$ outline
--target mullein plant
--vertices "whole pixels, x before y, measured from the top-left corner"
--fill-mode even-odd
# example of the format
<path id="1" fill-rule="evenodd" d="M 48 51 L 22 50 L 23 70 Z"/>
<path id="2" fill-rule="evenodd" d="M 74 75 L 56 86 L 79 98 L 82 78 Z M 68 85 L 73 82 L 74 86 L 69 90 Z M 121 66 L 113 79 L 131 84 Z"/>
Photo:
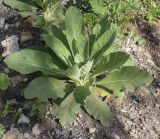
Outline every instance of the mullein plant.
<path id="1" fill-rule="evenodd" d="M 5 58 L 4 62 L 7 64 L 10 69 L 14 69 L 22 74 L 28 74 L 40 71 L 41 72 L 40 76 L 32 80 L 24 90 L 24 97 L 27 99 L 38 99 L 42 102 L 50 98 L 57 104 L 57 108 L 54 114 L 55 118 L 63 125 L 65 125 L 72 122 L 80 112 L 82 107 L 91 115 L 96 119 L 100 121 L 102 125 L 107 126 L 114 119 L 114 113 L 111 112 L 109 107 L 102 97 L 106 98 L 112 95 L 115 96 L 120 96 L 126 90 L 133 92 L 142 85 L 152 83 L 152 76 L 134 66 L 130 66 L 128 62 L 130 59 L 127 53 L 116 50 L 111 52 L 113 45 L 112 45 L 116 35 L 116 31 L 114 30 L 109 22 L 104 24 L 103 19 L 93 27 L 91 34 L 86 33 L 85 28 L 83 14 L 76 8 L 72 6 L 67 9 L 65 16 L 65 21 L 63 29 L 59 26 L 52 24 L 47 33 L 42 33 L 42 38 L 45 42 L 45 46 L 43 50 L 36 48 L 28 48 L 13 54 Z"/>

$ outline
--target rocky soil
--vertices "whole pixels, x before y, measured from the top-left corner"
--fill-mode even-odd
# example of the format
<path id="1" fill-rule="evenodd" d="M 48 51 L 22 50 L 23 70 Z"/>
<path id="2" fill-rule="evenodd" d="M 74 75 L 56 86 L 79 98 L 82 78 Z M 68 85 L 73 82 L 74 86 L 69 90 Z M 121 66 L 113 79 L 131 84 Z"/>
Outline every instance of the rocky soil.
<path id="1" fill-rule="evenodd" d="M 160 139 L 160 48 L 154 46 L 160 43 L 160 34 L 158 28 L 150 31 L 148 35 L 146 32 L 142 32 L 144 36 L 147 41 L 146 47 L 142 48 L 133 43 L 133 41 L 129 38 L 124 38 L 121 43 L 121 49 L 129 54 L 137 66 L 153 75 L 155 79 L 151 85 L 140 88 L 137 92 L 132 93 L 127 91 L 122 99 L 116 98 L 112 98 L 109 100 L 109 104 L 112 110 L 116 113 L 116 117 L 114 121 L 111 126 L 106 128 L 102 126 L 99 122 L 94 120 L 83 109 L 81 112 L 73 123 L 65 127 L 61 127 L 52 115 L 53 106 L 48 105 L 48 111 L 45 117 L 44 116 L 41 120 L 37 118 L 29 118 L 24 111 L 23 114 L 17 116 L 13 115 L 10 115 L 6 117 L 0 117 L 0 122 L 6 127 L 6 132 L 3 139 L 67 139 L 133 139 Z M 26 26 L 26 22 L 22 21 L 17 12 L 10 9 L 2 5 L 2 0 L 0 0 L 0 42 L 5 40 L 14 35 L 17 39 L 14 40 L 18 42 L 12 44 L 17 45 L 20 50 L 32 45 L 41 45 L 42 43 L 39 38 L 40 31 L 32 27 Z M 11 99 L 15 98 L 19 103 L 15 108 L 18 112 L 23 108 L 21 100 L 20 91 L 30 78 L 30 76 L 21 75 L 7 68 L 0 57 L 0 70 L 8 74 L 10 78 L 12 83 L 12 87 L 3 95 L 0 94 L 0 105 L 6 102 L 7 99 Z M 4 49 L 1 43 L 0 50 L 0 55 L 4 54 Z M 154 36 L 157 37 L 156 42 L 152 39 Z M 147 40 L 146 36 L 149 36 Z M 2 112 L 1 107 L 0 112 Z"/>

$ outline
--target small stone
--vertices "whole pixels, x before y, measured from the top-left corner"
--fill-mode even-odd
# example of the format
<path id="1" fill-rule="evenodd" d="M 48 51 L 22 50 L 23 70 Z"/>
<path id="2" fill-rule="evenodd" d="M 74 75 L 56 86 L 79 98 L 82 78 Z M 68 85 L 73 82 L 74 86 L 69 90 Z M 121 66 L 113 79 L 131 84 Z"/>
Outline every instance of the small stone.
<path id="1" fill-rule="evenodd" d="M 29 138 L 30 136 L 30 134 L 26 132 L 25 134 L 24 132 L 24 138 Z"/>
<path id="2" fill-rule="evenodd" d="M 19 107 L 18 112 L 22 112 L 22 110 L 24 109 L 20 108 Z"/>
<path id="3" fill-rule="evenodd" d="M 74 122 L 74 126 L 77 126 L 79 124 L 76 122 Z"/>
<path id="4" fill-rule="evenodd" d="M 2 29 L 4 27 L 5 23 L 5 18 L 0 18 L 0 29 Z"/>
<path id="5" fill-rule="evenodd" d="M 79 114 L 79 117 L 82 118 L 82 116 L 83 115 Z"/>
<path id="6" fill-rule="evenodd" d="M 89 133 L 92 134 L 96 131 L 96 128 L 89 128 Z"/>
<path id="7" fill-rule="evenodd" d="M 17 134 L 19 134 L 20 133 L 18 129 L 18 128 L 11 127 L 10 130 L 10 132 Z"/>
<path id="8" fill-rule="evenodd" d="M 13 86 L 15 86 L 20 83 L 25 81 L 24 80 L 26 77 L 23 75 L 17 75 L 10 78 L 10 79 Z"/>
<path id="9" fill-rule="evenodd" d="M 26 82 L 28 81 L 28 78 L 24 78 L 23 81 Z"/>
<path id="10" fill-rule="evenodd" d="M 114 134 L 114 139 L 120 139 L 120 136 L 116 134 Z"/>
<path id="11" fill-rule="evenodd" d="M 21 43 L 23 43 L 33 39 L 33 36 L 31 32 L 22 32 L 20 39 Z"/>
<path id="12" fill-rule="evenodd" d="M 2 47 L 4 48 L 4 53 L 3 51 L 2 57 L 5 57 L 15 52 L 19 51 L 19 47 L 18 40 L 19 40 L 17 36 L 13 35 L 9 37 L 1 42 Z"/>
<path id="13" fill-rule="evenodd" d="M 32 131 L 34 135 L 38 135 L 42 133 L 41 132 L 39 128 L 39 124 L 38 123 L 34 125 L 32 129 Z"/>
<path id="14" fill-rule="evenodd" d="M 4 29 L 5 31 L 8 30 L 9 26 L 9 24 L 5 24 Z"/>
<path id="15" fill-rule="evenodd" d="M 20 118 L 18 120 L 17 124 L 23 124 L 21 123 L 28 124 L 30 123 L 30 119 L 26 116 L 23 114 L 21 114 Z"/>
<path id="16" fill-rule="evenodd" d="M 16 124 L 11 124 L 12 125 L 9 127 L 14 127 L 15 125 Z"/>
<path id="17" fill-rule="evenodd" d="M 13 133 L 9 131 L 3 136 L 3 138 L 1 139 L 17 139 L 18 138 L 17 134 Z"/>
<path id="18" fill-rule="evenodd" d="M 137 47 L 132 48 L 133 51 L 136 52 L 138 51 Z"/>
<path id="19" fill-rule="evenodd" d="M 121 113 L 127 113 L 128 111 L 123 109 L 119 111 L 123 112 Z"/>
<path id="20" fill-rule="evenodd" d="M 125 50 L 126 52 L 130 52 L 131 50 L 131 48 L 126 48 Z"/>
<path id="21" fill-rule="evenodd" d="M 4 71 L 7 75 L 8 74 L 10 70 L 8 68 L 4 68 L 3 72 Z"/>

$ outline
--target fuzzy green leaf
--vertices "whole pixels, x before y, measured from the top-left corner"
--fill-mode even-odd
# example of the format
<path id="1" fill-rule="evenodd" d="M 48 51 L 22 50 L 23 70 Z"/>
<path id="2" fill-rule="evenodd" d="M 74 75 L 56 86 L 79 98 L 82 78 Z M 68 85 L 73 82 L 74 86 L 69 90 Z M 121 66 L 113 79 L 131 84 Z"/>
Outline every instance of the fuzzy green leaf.
<path id="1" fill-rule="evenodd" d="M 116 34 L 114 31 L 110 30 L 107 31 L 102 35 L 98 38 L 98 40 L 94 43 L 92 48 L 91 49 L 91 58 L 94 59 L 94 64 L 96 65 L 97 63 L 106 51 L 109 47 L 110 48 L 115 38 Z"/>
<path id="2" fill-rule="evenodd" d="M 95 24 L 95 26 L 93 28 L 93 34 L 96 35 L 96 38 L 100 38 L 98 37 L 100 36 L 107 31 L 111 29 L 111 23 L 108 21 L 106 16 L 103 16 L 97 24 Z"/>
<path id="3" fill-rule="evenodd" d="M 67 11 L 65 16 L 66 32 L 65 31 L 67 39 L 70 46 L 70 49 L 73 55 L 75 55 L 74 51 L 72 47 L 73 46 L 73 42 L 75 39 L 75 44 L 78 46 L 84 42 L 84 37 L 82 35 L 84 32 L 84 23 L 83 16 L 80 11 L 76 8 L 71 6 Z M 81 55 L 81 51 L 82 51 L 84 47 L 83 45 L 80 47 L 76 47 L 76 50 L 77 48 L 79 52 Z"/>
<path id="4" fill-rule="evenodd" d="M 108 55 L 102 58 L 102 61 L 101 59 L 98 65 L 97 65 L 95 70 L 93 74 L 94 75 L 101 74 L 103 72 L 108 71 L 106 72 L 111 72 L 113 70 L 120 68 L 129 58 L 129 56 L 124 52 L 122 52 L 118 51 L 120 52 L 115 52 Z"/>
<path id="5" fill-rule="evenodd" d="M 114 115 L 110 110 L 109 106 L 104 102 L 99 99 L 98 97 L 93 94 L 89 95 L 86 99 L 85 108 L 89 114 L 93 116 L 95 119 L 100 120 L 100 121 L 103 126 L 107 126 L 112 122 Z"/>
<path id="6" fill-rule="evenodd" d="M 80 69 L 81 78 L 82 77 L 86 77 L 86 79 L 91 70 L 93 65 L 93 61 L 87 61 L 86 64 L 83 65 Z"/>
<path id="7" fill-rule="evenodd" d="M 5 58 L 4 62 L 8 65 L 8 67 L 17 71 L 23 74 L 27 74 L 32 73 L 38 71 L 40 71 L 47 75 L 50 74 L 52 75 L 53 73 L 52 69 L 58 69 L 58 67 L 54 64 L 52 62 L 52 57 L 48 54 L 44 52 L 39 51 L 35 50 L 28 49 L 17 52 L 11 55 L 6 58 Z"/>
<path id="8" fill-rule="evenodd" d="M 102 49 L 108 42 L 112 36 L 113 32 L 112 33 L 109 29 L 109 31 L 107 31 L 98 38 L 98 39 L 94 44 L 91 51 L 91 55 L 92 57 Z"/>
<path id="9" fill-rule="evenodd" d="M 80 77 L 80 70 L 77 64 L 75 64 L 69 68 L 64 72 L 63 71 L 63 75 L 64 75 L 72 79 L 73 80 L 78 81 Z"/>
<path id="10" fill-rule="evenodd" d="M 32 5 L 33 3 L 31 1 L 25 0 L 4 0 L 4 3 L 9 6 L 13 9 L 16 9 L 20 11 L 33 11 L 37 9 L 37 8 Z"/>
<path id="11" fill-rule="evenodd" d="M 6 90 L 8 87 L 10 83 L 7 75 L 3 73 L 0 73 L 0 90 Z"/>
<path id="12" fill-rule="evenodd" d="M 50 98 L 53 98 L 54 100 L 58 98 L 63 98 L 65 94 L 65 92 L 67 88 L 66 87 L 66 83 L 65 85 L 64 81 L 58 80 L 54 78 L 48 77 L 39 77 L 35 79 L 29 83 L 29 84 L 24 91 L 24 95 L 26 99 L 40 98 L 38 99 L 43 100 Z"/>
<path id="13" fill-rule="evenodd" d="M 97 85 L 99 85 L 107 88 L 114 91 L 114 90 L 117 91 L 125 89 L 127 89 L 127 90 L 132 92 L 139 87 L 145 84 L 149 84 L 151 83 L 153 79 L 154 78 L 150 76 L 150 75 L 145 72 L 141 70 L 136 67 L 135 67 L 129 66 L 131 67 L 124 67 L 120 69 L 122 70 L 118 71 L 115 71 L 113 72 L 103 79 L 95 83 Z"/>
<path id="14" fill-rule="evenodd" d="M 73 94 L 77 103 L 79 103 L 83 105 L 86 98 L 90 93 L 89 88 L 89 84 L 87 84 L 83 86 L 79 86 L 74 89 L 74 94 Z"/>
<path id="15" fill-rule="evenodd" d="M 51 25 L 50 29 L 51 27 L 51 33 L 50 34 L 56 37 L 60 40 L 61 40 L 68 50 L 70 50 L 68 42 L 66 37 L 62 30 L 55 25 Z"/>
<path id="16" fill-rule="evenodd" d="M 102 88 L 98 86 L 94 86 L 90 87 L 91 94 L 92 93 L 99 96 L 103 97 L 107 96 L 111 96 L 112 94 L 113 93 L 108 90 L 104 88 Z"/>
<path id="17" fill-rule="evenodd" d="M 73 54 L 78 54 L 79 55 L 79 59 L 81 59 L 77 61 L 79 62 L 77 63 L 84 62 L 85 58 L 87 59 L 89 56 L 89 47 L 87 43 L 88 43 L 88 41 L 85 35 L 79 35 L 79 37 L 76 41 L 75 39 L 75 48 L 72 49 L 76 49 L 76 53 Z"/>
<path id="18" fill-rule="evenodd" d="M 76 117 L 77 115 L 80 111 L 80 104 L 76 103 L 75 99 L 73 95 L 73 93 L 72 93 L 64 99 L 60 105 L 58 112 L 56 114 L 56 118 L 60 120 L 59 121 L 63 126 L 72 122 L 73 122 L 73 121 Z"/>
<path id="19" fill-rule="evenodd" d="M 45 42 L 53 51 L 57 56 L 58 57 L 59 57 L 61 61 L 63 61 L 65 65 L 69 66 L 72 64 L 70 63 L 74 61 L 73 60 L 71 56 L 71 53 L 70 52 L 62 42 L 57 37 L 49 35 L 43 35 L 43 38 Z"/>

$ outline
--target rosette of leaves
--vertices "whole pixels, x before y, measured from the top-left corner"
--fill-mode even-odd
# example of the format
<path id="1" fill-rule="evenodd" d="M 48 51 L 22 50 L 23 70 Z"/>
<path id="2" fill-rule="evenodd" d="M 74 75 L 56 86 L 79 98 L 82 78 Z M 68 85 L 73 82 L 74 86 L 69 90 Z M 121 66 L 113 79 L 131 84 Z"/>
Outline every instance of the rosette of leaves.
<path id="1" fill-rule="evenodd" d="M 63 20 L 64 16 L 63 15 L 63 11 L 64 13 L 62 6 L 61 8 L 61 4 L 62 0 L 4 0 L 4 3 L 9 6 L 13 9 L 14 9 L 18 10 L 23 17 L 32 16 L 35 20 L 35 22 L 36 26 L 41 27 L 42 27 L 46 24 L 56 20 Z"/>
<path id="2" fill-rule="evenodd" d="M 97 23 L 93 28 L 92 34 L 86 34 L 83 17 L 80 11 L 74 7 L 70 7 L 66 12 L 65 17 L 65 29 L 62 30 L 56 26 L 52 25 L 52 31 L 48 34 L 43 34 L 42 37 L 44 40 L 50 51 L 42 51 L 34 49 L 28 49 L 17 52 L 7 57 L 4 61 L 9 67 L 23 74 L 29 74 L 38 71 L 42 71 L 43 75 L 31 81 L 24 91 L 24 95 L 26 99 L 32 99 L 37 98 L 42 101 L 44 101 L 49 98 L 52 98 L 58 105 L 55 116 L 62 125 L 70 123 L 75 119 L 77 114 L 80 113 L 80 107 L 84 108 L 91 115 L 102 123 L 102 125 L 107 126 L 112 120 L 114 116 L 106 102 L 101 100 L 101 96 L 104 97 L 112 95 L 119 96 L 122 90 L 126 89 L 133 92 L 140 86 L 144 84 L 148 84 L 152 81 L 152 77 L 145 72 L 133 66 L 128 66 L 127 62 L 130 58 L 126 53 L 118 51 L 110 51 L 115 37 L 115 31 L 111 30 L 109 24 L 104 24 L 101 22 Z"/>
<path id="3" fill-rule="evenodd" d="M 8 77 L 5 73 L 0 73 L 0 92 L 2 90 L 6 90 L 8 87 L 10 83 Z"/>

